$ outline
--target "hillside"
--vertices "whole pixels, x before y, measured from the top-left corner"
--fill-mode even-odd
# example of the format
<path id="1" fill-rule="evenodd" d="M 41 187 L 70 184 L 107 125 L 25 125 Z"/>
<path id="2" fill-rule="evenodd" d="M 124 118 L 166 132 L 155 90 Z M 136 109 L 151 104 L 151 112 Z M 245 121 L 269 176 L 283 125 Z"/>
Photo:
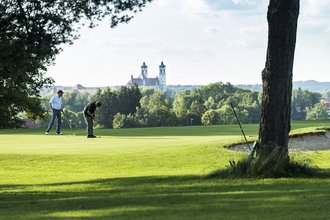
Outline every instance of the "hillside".
<path id="1" fill-rule="evenodd" d="M 328 91 L 330 91 L 330 82 L 320 82 L 312 80 L 307 80 L 309 81 L 294 81 L 293 84 L 293 89 L 297 89 L 300 88 L 304 90 L 308 90 L 314 92 L 324 93 Z M 234 85 L 236 86 L 243 89 L 246 89 L 254 91 L 262 91 L 262 85 L 260 84 L 237 84 L 239 85 Z"/>
<path id="2" fill-rule="evenodd" d="M 320 82 L 312 80 L 306 81 L 293 81 L 293 89 L 297 89 L 300 88 L 304 90 L 308 90 L 314 92 L 324 93 L 330 90 L 330 82 Z M 41 92 L 42 96 L 51 94 L 55 93 L 59 89 L 69 92 L 76 91 L 84 92 L 92 94 L 95 94 L 98 89 L 104 89 L 108 87 L 84 87 L 79 84 L 75 86 L 55 86 L 48 88 L 44 88 Z M 168 85 L 165 90 L 167 95 L 170 97 L 174 97 L 177 92 L 199 88 L 203 85 Z M 262 84 L 232 84 L 236 87 L 253 91 L 262 92 Z M 120 86 L 111 86 L 111 88 L 120 88 Z M 81 86 L 82 88 L 77 87 Z"/>

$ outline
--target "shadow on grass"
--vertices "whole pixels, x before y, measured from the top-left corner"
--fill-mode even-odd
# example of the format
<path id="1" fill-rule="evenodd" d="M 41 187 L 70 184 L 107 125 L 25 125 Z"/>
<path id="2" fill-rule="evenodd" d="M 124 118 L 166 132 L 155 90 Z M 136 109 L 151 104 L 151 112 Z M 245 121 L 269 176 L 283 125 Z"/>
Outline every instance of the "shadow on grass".
<path id="1" fill-rule="evenodd" d="M 330 190 L 328 186 L 330 182 L 329 178 L 289 179 L 243 179 L 227 180 L 201 177 L 197 176 L 176 176 L 172 177 L 142 177 L 120 178 L 61 183 L 30 185 L 0 185 L 0 206 L 1 218 L 6 219 L 137 219 L 249 219 L 277 219 L 285 217 L 287 219 L 315 219 L 315 210 L 317 210 L 317 219 L 327 219 L 329 213 L 328 208 L 330 204 Z"/>

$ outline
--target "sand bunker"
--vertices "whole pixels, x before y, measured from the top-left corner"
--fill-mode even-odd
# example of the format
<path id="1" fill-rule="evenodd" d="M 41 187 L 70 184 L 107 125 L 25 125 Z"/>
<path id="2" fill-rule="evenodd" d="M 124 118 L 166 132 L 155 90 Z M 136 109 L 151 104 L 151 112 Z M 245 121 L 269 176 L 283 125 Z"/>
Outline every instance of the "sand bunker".
<path id="1" fill-rule="evenodd" d="M 289 150 L 292 151 L 315 151 L 326 150 L 330 150 L 330 131 L 325 132 L 327 133 L 319 134 L 309 134 L 305 136 L 296 137 L 292 138 L 289 139 Z M 228 147 L 228 149 L 236 151 L 248 152 L 250 151 L 246 145 L 248 144 L 239 144 L 237 145 L 233 145 Z M 252 142 L 250 145 L 251 149 L 252 147 Z"/>

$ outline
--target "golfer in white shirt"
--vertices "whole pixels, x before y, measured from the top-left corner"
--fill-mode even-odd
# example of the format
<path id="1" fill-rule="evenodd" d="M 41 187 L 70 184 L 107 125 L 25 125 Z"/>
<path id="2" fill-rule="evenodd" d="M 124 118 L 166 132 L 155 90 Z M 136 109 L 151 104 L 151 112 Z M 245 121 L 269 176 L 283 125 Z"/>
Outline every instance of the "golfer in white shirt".
<path id="1" fill-rule="evenodd" d="M 50 122 L 46 131 L 45 134 L 48 135 L 54 123 L 55 119 L 56 117 L 57 119 L 57 125 L 56 134 L 59 135 L 63 135 L 63 133 L 61 131 L 61 113 L 63 108 L 62 101 L 63 91 L 61 90 L 59 90 L 56 95 L 51 98 L 49 102 L 49 105 L 52 110 L 52 113 Z"/>

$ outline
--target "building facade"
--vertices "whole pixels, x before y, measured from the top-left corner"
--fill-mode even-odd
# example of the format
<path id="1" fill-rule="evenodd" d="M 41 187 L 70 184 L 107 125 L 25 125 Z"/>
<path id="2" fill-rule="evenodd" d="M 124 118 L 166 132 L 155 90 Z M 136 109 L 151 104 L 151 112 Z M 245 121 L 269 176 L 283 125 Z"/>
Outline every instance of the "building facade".
<path id="1" fill-rule="evenodd" d="M 321 100 L 321 104 L 322 102 L 327 109 L 328 119 L 330 119 L 330 99 L 328 98 L 329 99 L 325 99 Z"/>
<path id="2" fill-rule="evenodd" d="M 159 87 L 161 88 L 166 87 L 166 67 L 162 61 L 159 67 L 159 72 L 158 76 L 154 77 L 149 77 L 148 74 L 148 66 L 147 66 L 144 61 L 143 64 L 141 67 L 141 73 L 138 78 L 134 78 L 132 74 L 131 77 L 131 78 L 126 85 L 126 86 L 130 87 L 136 84 L 139 86 L 146 86 Z"/>

